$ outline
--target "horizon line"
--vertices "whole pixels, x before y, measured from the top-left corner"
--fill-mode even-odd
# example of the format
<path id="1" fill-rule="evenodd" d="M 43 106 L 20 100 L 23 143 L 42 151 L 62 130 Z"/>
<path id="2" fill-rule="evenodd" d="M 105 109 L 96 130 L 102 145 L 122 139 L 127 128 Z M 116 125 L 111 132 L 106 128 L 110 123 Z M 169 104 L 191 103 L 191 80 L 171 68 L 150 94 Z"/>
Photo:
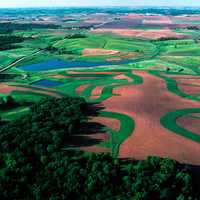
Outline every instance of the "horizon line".
<path id="1" fill-rule="evenodd" d="M 80 6 L 76 5 L 78 6 L 72 5 L 74 6 L 55 6 L 57 7 L 53 6 L 32 6 L 28 7 L 30 6 L 21 7 L 15 6 L 17 7 L 0 7 L 0 9 L 27 9 L 31 8 L 32 9 L 41 8 L 45 9 L 44 8 L 50 9 L 49 8 L 53 9 L 68 8 L 200 8 L 200 4 L 199 6 L 183 6 L 179 5 L 175 6 L 158 6 L 144 5 L 138 6 L 140 5 L 136 6 L 122 6 L 118 5 L 114 6 L 93 6 L 95 5 L 87 6 Z"/>

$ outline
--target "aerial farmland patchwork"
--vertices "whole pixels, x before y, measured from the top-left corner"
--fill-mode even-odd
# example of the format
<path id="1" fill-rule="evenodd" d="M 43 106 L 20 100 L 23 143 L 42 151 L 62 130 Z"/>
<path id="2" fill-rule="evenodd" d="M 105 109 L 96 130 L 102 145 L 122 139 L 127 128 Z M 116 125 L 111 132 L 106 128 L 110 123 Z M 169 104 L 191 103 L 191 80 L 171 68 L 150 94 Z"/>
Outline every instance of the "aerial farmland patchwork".
<path id="1" fill-rule="evenodd" d="M 137 9 L 85 8 L 67 9 L 63 9 L 23 10 L 1 10 L 0 24 L 0 115 L 2 123 L 9 124 L 32 112 L 36 112 L 37 108 L 33 110 L 32 106 L 42 101 L 46 97 L 52 97 L 59 101 L 63 98 L 73 97 L 77 98 L 82 97 L 89 105 L 89 113 L 87 117 L 87 127 L 81 127 L 81 131 L 76 135 L 76 129 L 68 127 L 69 133 L 73 133 L 69 143 L 66 143 L 62 149 L 64 151 L 72 150 L 83 151 L 86 155 L 92 153 L 107 153 L 116 158 L 143 160 L 150 156 L 173 159 L 183 164 L 200 165 L 200 46 L 200 12 L 196 10 L 190 12 L 182 10 L 159 9 L 153 12 L 147 9 Z M 82 104 L 74 103 L 78 107 Z"/>

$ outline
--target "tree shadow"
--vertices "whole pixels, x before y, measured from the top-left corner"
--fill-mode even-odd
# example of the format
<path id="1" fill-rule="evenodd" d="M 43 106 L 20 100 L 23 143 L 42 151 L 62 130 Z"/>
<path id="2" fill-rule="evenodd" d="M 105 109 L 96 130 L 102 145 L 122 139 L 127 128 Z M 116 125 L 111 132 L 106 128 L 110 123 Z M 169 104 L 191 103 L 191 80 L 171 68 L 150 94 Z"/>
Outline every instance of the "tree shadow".
<path id="1" fill-rule="evenodd" d="M 103 125 L 97 122 L 85 121 L 87 122 L 82 122 L 80 127 L 79 134 L 71 136 L 68 138 L 67 145 L 69 147 L 87 147 L 97 145 L 104 140 L 99 136 L 105 134 L 106 136 L 106 126 Z M 104 109 L 104 107 L 100 106 L 102 105 L 91 103 L 87 106 L 86 110 L 88 118 L 88 120 L 93 117 L 98 116 L 100 111 Z"/>

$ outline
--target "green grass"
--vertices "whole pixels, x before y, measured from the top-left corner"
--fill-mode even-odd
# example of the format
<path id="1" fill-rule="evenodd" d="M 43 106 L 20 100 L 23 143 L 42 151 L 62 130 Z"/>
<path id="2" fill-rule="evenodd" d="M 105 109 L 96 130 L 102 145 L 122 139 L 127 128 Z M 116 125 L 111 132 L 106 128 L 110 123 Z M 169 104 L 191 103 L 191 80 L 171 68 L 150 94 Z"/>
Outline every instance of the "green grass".
<path id="1" fill-rule="evenodd" d="M 102 111 L 104 112 L 100 112 L 100 116 L 105 117 L 112 118 L 116 119 L 120 121 L 120 129 L 119 131 L 115 131 L 111 129 L 107 128 L 110 138 L 111 138 L 109 142 L 104 142 L 100 145 L 103 145 L 111 148 L 112 150 L 112 154 L 115 158 L 118 155 L 119 149 L 120 144 L 124 142 L 132 133 L 134 130 L 135 125 L 133 119 L 130 117 L 126 115 L 118 113 L 110 112 L 106 112 Z"/>
<path id="2" fill-rule="evenodd" d="M 72 39 L 65 39 L 60 41 L 54 45 L 55 47 L 60 48 L 65 48 L 68 50 L 75 51 L 78 55 L 83 49 L 88 48 L 100 48 L 108 50 L 117 50 L 123 52 L 139 52 L 139 54 L 146 55 L 150 55 L 155 52 L 157 51 L 157 49 L 155 45 L 149 42 L 145 41 L 136 40 L 134 39 L 122 38 L 109 35 L 88 35 L 88 37 L 86 38 Z M 90 59 L 84 57 L 81 59 Z M 105 56 L 106 59 L 110 56 Z M 89 58 L 92 59 L 96 59 L 93 57 Z M 99 58 L 99 56 L 96 57 Z"/>
<path id="3" fill-rule="evenodd" d="M 182 66 L 175 63 L 171 63 L 160 59 L 149 59 L 151 60 L 147 60 L 135 63 L 136 64 L 132 64 L 133 67 L 137 69 L 150 70 L 166 71 L 167 67 L 169 67 L 170 68 L 172 72 L 177 72 L 181 69 L 184 69 L 183 73 L 193 73 L 193 71 L 192 70 Z"/>
<path id="4" fill-rule="evenodd" d="M 48 97 L 48 95 L 35 93 L 28 91 L 12 91 L 11 94 L 16 100 L 17 101 L 21 102 L 20 101 L 34 102 L 38 102 L 43 98 Z"/>
<path id="5" fill-rule="evenodd" d="M 192 100 L 196 101 L 200 101 L 200 99 L 199 98 L 192 95 L 187 94 L 182 91 L 178 88 L 177 83 L 173 78 L 167 77 L 163 75 L 159 74 L 161 73 L 157 71 L 152 71 L 154 70 L 150 71 L 149 72 L 149 73 L 156 76 L 161 78 L 165 81 L 167 85 L 167 89 L 171 92 L 183 98 Z"/>
<path id="6" fill-rule="evenodd" d="M 198 96 L 186 94 L 179 89 L 175 80 L 160 74 L 160 72 L 166 72 L 166 68 L 169 67 L 171 71 L 168 73 L 179 74 L 180 68 L 185 70 L 180 74 L 185 74 L 200 75 L 200 47 L 195 40 L 200 34 L 196 31 L 186 32 L 191 35 L 193 39 L 185 39 L 161 41 L 150 41 L 112 35 L 113 34 L 93 34 L 83 31 L 89 37 L 76 39 L 64 39 L 65 34 L 78 33 L 74 30 L 31 30 L 29 31 L 18 31 L 14 34 L 27 37 L 36 36 L 36 39 L 31 40 L 27 40 L 22 43 L 23 48 L 4 51 L 0 51 L 0 67 L 7 65 L 20 57 L 29 55 L 39 48 L 44 48 L 51 45 L 61 49 L 64 48 L 71 51 L 75 51 L 73 55 L 65 54 L 59 55 L 56 53 L 42 52 L 23 61 L 7 72 L 13 73 L 26 73 L 16 68 L 28 64 L 38 63 L 49 59 L 56 58 L 66 59 L 95 61 L 100 60 L 105 60 L 109 58 L 120 57 L 120 54 L 109 56 L 111 55 L 83 57 L 81 54 L 84 48 L 97 48 L 117 50 L 125 54 L 131 52 L 135 52 L 138 54 L 133 58 L 129 58 L 133 60 L 133 63 L 111 66 L 102 66 L 91 69 L 81 68 L 75 70 L 81 72 L 110 71 L 114 73 L 110 75 L 78 74 L 67 74 L 66 70 L 55 70 L 51 72 L 27 72 L 31 76 L 24 80 L 16 79 L 12 83 L 21 87 L 37 89 L 38 93 L 27 91 L 14 91 L 10 94 L 19 101 L 23 101 L 38 102 L 41 98 L 49 96 L 38 92 L 46 91 L 61 95 L 79 96 L 76 92 L 76 88 L 85 84 L 90 85 L 79 94 L 89 102 L 99 103 L 115 95 L 112 90 L 116 87 L 127 85 L 137 85 L 143 83 L 142 77 L 132 74 L 132 70 L 137 69 L 147 70 L 152 74 L 161 78 L 166 82 L 169 91 L 183 98 L 200 101 Z M 117 119 L 121 122 L 120 130 L 117 132 L 107 128 L 110 138 L 110 142 L 104 142 L 100 144 L 111 148 L 113 156 L 117 156 L 119 149 L 119 145 L 132 134 L 135 126 L 134 121 L 131 117 L 119 113 L 107 112 L 100 112 L 100 116 Z M 161 123 L 168 128 L 185 137 L 195 140 L 200 140 L 198 136 L 190 133 L 186 130 L 176 126 L 176 117 L 183 115 L 184 111 L 174 111 L 161 119 Z M 29 85 L 33 82 L 42 79 L 61 80 L 64 84 L 55 88 L 57 92 L 42 88 L 35 88 Z M 1 113 L 2 117 L 8 120 L 12 120 L 25 113 L 29 110 L 22 107 Z M 127 76 L 133 79 L 129 84 L 127 80 L 117 80 L 113 79 L 116 71 L 122 72 Z M 91 101 L 91 92 L 98 86 L 103 86 L 102 94 L 96 99 Z M 59 74 L 71 77 L 64 79 L 59 79 L 49 78 L 49 74 Z M 86 80 L 75 80 L 84 76 Z M 184 32 L 184 30 L 176 30 L 176 32 Z M 96 79 L 90 81 L 91 76 Z M 7 95 L 1 94 L 4 98 Z"/>
<path id="7" fill-rule="evenodd" d="M 166 62 L 172 63 L 170 64 L 173 65 L 178 65 L 183 67 L 181 68 L 186 68 L 187 70 L 185 71 L 188 71 L 192 73 L 199 74 L 200 72 L 200 64 L 199 66 L 200 61 L 200 57 L 198 56 L 162 56 L 161 59 L 165 61 Z"/>
<path id="8" fill-rule="evenodd" d="M 200 108 L 188 108 L 190 109 L 186 109 L 178 110 L 168 113 L 160 119 L 160 123 L 167 129 L 186 138 L 194 141 L 200 143 L 200 135 L 198 133 L 194 133 L 190 131 L 185 129 L 182 127 L 178 125 L 177 126 L 176 120 L 181 117 L 186 115 L 196 113 L 200 113 Z"/>

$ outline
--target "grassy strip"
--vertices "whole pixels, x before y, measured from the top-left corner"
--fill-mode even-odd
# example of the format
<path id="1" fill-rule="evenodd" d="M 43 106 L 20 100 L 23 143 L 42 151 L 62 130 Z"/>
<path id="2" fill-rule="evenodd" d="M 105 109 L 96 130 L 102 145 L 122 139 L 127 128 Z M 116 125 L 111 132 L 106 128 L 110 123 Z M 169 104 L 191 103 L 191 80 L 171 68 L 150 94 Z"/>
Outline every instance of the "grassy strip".
<path id="1" fill-rule="evenodd" d="M 119 113 L 110 112 L 106 112 L 102 111 L 104 112 L 100 112 L 100 116 L 105 117 L 112 118 L 116 119 L 120 121 L 120 129 L 119 131 L 115 131 L 109 128 L 107 129 L 111 139 L 112 140 L 108 143 L 103 142 L 102 145 L 109 147 L 112 149 L 112 155 L 115 157 L 117 157 L 119 151 L 119 147 L 121 143 L 122 143 L 131 135 L 134 130 L 135 126 L 135 124 L 132 118 L 126 115 Z"/>
<path id="2" fill-rule="evenodd" d="M 184 137 L 192 140 L 196 142 L 200 143 L 200 135 L 192 132 L 183 128 L 176 123 L 176 120 L 181 117 L 188 114 L 195 113 L 200 113 L 200 108 L 188 108 L 190 109 L 186 109 L 178 110 L 168 113 L 160 119 L 160 123 L 167 129 L 168 129 L 173 132 Z"/>
<path id="3" fill-rule="evenodd" d="M 134 122 L 132 118 L 126 115 L 118 113 L 108 112 L 100 112 L 100 116 L 104 117 L 113 118 L 114 118 L 120 121 L 120 130 L 117 132 L 109 128 L 107 128 L 108 131 L 111 139 L 110 142 L 102 142 L 101 145 L 104 146 L 108 147 L 112 149 L 112 154 L 115 158 L 118 155 L 119 149 L 120 144 L 131 135 L 133 131 L 135 126 Z M 81 95 L 87 97 L 85 98 L 89 98 L 91 95 L 92 90 L 97 86 L 102 85 L 106 87 L 103 88 L 101 95 L 99 98 L 94 100 L 96 102 L 101 102 L 111 97 L 112 96 L 114 96 L 113 92 L 113 88 L 125 85 L 135 85 L 142 84 L 143 80 L 140 76 L 133 74 L 131 70 L 128 70 L 125 74 L 125 75 L 130 77 L 133 81 L 130 83 L 127 82 L 127 80 L 116 80 L 112 79 L 104 81 L 102 84 L 98 83 L 93 84 L 82 92 Z M 114 85 L 105 86 L 105 84 L 109 84 L 114 83 L 116 84 Z"/>
<path id="4" fill-rule="evenodd" d="M 143 82 L 142 76 L 141 78 L 140 76 L 135 74 L 131 71 L 130 70 L 126 73 L 124 74 L 129 77 L 133 80 L 131 84 L 136 85 L 142 84 Z"/>
<path id="5" fill-rule="evenodd" d="M 115 81 L 116 85 L 112 85 L 106 86 L 104 87 L 100 97 L 94 101 L 101 102 L 107 99 L 112 96 L 117 96 L 113 94 L 113 89 L 116 87 L 127 85 L 138 85 L 143 83 L 143 79 L 139 76 L 135 74 L 133 74 L 131 70 L 127 70 L 127 72 L 123 75 L 130 77 L 132 80 L 132 82 L 130 83 L 127 82 L 127 80 L 113 80 L 113 78 L 110 82 L 110 84 L 114 82 L 112 81 Z"/>
<path id="6" fill-rule="evenodd" d="M 177 83 L 173 78 L 163 76 L 162 74 L 161 76 L 159 71 L 150 70 L 149 73 L 158 77 L 162 79 L 166 82 L 167 86 L 167 88 L 170 92 L 174 93 L 179 96 L 183 98 L 189 99 L 191 100 L 200 101 L 200 99 L 194 96 L 187 94 L 183 92 L 178 88 Z"/>

